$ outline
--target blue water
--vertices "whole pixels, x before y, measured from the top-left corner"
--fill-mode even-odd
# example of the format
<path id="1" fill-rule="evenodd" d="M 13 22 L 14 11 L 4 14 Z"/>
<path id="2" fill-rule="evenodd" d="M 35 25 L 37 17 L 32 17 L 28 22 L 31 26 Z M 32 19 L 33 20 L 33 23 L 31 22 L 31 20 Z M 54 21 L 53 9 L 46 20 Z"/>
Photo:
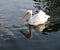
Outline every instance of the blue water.
<path id="1" fill-rule="evenodd" d="M 19 30 L 22 29 L 28 30 L 28 27 L 24 25 L 26 25 L 26 21 L 21 24 L 17 21 L 22 17 L 20 16 L 23 16 L 26 12 L 26 11 L 31 9 L 32 11 L 33 9 L 33 13 L 36 9 L 34 6 L 34 1 L 30 0 L 0 0 L 0 50 L 60 50 L 60 22 L 59 24 L 60 20 L 59 20 L 58 19 L 60 19 L 60 17 L 58 16 L 57 20 L 58 21 L 56 21 L 48 25 L 50 26 L 50 25 L 52 26 L 45 29 L 53 29 L 49 31 L 50 30 L 44 31 L 47 32 L 48 35 L 41 34 L 43 33 L 41 32 L 40 31 L 40 30 L 37 31 L 33 29 L 32 32 L 32 36 L 34 36 L 30 39 L 28 39 L 25 37 L 24 36 Z M 45 26 L 42 27 L 45 28 Z M 56 19 L 55 17 L 54 19 Z M 54 25 L 55 24 L 57 25 Z"/>

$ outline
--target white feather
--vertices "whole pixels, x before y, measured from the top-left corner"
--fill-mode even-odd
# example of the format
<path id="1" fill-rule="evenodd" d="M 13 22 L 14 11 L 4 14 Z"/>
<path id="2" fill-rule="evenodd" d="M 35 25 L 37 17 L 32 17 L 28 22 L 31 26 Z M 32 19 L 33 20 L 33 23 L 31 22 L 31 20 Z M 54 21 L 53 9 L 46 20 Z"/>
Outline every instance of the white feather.
<path id="1" fill-rule="evenodd" d="M 34 15 L 33 16 L 33 17 L 29 19 L 28 24 L 33 25 L 35 25 L 44 24 L 48 19 L 49 18 L 51 17 L 49 16 L 44 12 L 41 10 L 40 9 L 39 13 L 38 13 Z M 30 12 L 32 16 L 32 11 L 30 10 L 28 10 L 29 14 Z"/>

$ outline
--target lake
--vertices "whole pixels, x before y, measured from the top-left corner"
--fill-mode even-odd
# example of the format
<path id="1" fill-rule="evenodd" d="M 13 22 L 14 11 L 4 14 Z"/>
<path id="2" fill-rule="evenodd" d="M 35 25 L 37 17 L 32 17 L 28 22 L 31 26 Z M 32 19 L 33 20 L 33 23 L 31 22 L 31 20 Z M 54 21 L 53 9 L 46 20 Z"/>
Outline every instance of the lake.
<path id="1" fill-rule="evenodd" d="M 57 0 L 52 1 L 46 0 L 47 1 L 41 0 L 0 0 L 0 50 L 60 50 L 60 6 L 59 1 L 55 1 Z M 29 20 L 26 20 L 21 24 L 18 22 L 21 17 L 28 11 L 26 10 L 32 10 L 34 15 L 35 14 L 41 9 L 49 15 L 50 15 L 50 17 L 49 21 L 45 24 L 34 27 L 32 27 L 32 38 L 27 38 L 27 36 L 24 36 L 28 34 L 29 34 L 28 29 L 27 21 Z M 25 34 L 19 31 L 22 30 L 27 34 Z"/>

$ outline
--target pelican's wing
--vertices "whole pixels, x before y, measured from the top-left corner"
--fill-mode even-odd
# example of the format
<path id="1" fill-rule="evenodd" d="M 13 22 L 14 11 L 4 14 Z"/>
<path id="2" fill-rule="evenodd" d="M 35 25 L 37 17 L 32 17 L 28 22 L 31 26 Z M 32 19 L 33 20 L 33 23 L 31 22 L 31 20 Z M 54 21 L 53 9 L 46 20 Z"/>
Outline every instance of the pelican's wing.
<path id="1" fill-rule="evenodd" d="M 32 25 L 36 25 L 43 24 L 47 21 L 50 16 L 46 15 L 44 11 L 43 13 L 42 9 L 40 12 L 34 15 L 33 16 L 31 20 L 30 18 L 30 24 Z"/>
<path id="2" fill-rule="evenodd" d="M 29 20 L 29 24 L 33 25 L 37 25 L 41 23 L 40 22 L 41 19 L 38 13 L 34 15 L 33 15 L 32 19 Z"/>

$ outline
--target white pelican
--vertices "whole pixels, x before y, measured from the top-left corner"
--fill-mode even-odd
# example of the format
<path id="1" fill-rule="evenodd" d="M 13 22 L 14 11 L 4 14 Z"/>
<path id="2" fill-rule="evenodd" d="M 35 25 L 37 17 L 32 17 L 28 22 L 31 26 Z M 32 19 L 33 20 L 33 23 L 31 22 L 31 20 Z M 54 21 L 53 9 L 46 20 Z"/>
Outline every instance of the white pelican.
<path id="1" fill-rule="evenodd" d="M 44 24 L 48 19 L 49 18 L 51 17 L 49 16 L 44 12 L 42 10 L 38 11 L 40 12 L 32 16 L 32 10 L 28 10 L 26 14 L 20 19 L 20 23 L 25 19 L 27 15 L 30 17 L 29 22 L 28 20 L 28 24 L 33 25 L 35 25 Z"/>
<path id="2" fill-rule="evenodd" d="M 36 25 L 45 24 L 43 23 L 47 22 L 48 18 L 50 18 L 50 16 L 46 14 L 46 13 L 41 10 L 36 14 L 32 16 L 32 10 L 28 10 L 24 16 L 18 21 L 21 23 L 22 23 L 22 22 L 26 17 L 27 15 L 29 18 L 29 22 L 28 20 L 29 28 L 29 34 L 30 32 L 29 37 L 31 34 L 31 25 L 38 26 Z"/>

